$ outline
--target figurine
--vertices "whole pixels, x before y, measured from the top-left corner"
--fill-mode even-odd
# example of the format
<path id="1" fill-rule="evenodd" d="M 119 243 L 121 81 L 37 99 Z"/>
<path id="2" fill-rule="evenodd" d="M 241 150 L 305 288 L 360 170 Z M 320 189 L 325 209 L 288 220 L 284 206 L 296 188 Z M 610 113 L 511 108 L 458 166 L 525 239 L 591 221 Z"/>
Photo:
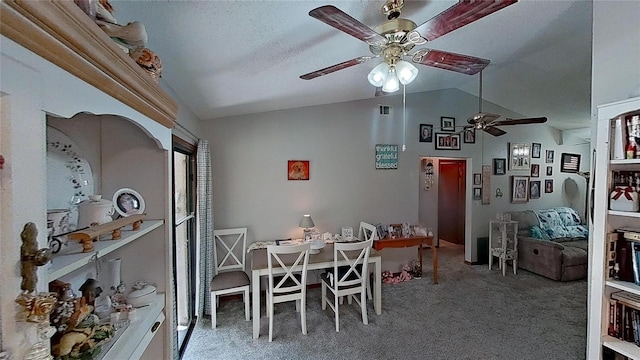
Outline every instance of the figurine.
<path id="1" fill-rule="evenodd" d="M 32 293 L 36 291 L 37 277 L 37 266 L 45 265 L 49 261 L 51 254 L 49 248 L 38 249 L 37 237 L 38 233 L 37 227 L 34 223 L 30 222 L 25 225 L 21 234 L 22 243 L 21 248 L 21 277 L 22 275 L 21 289 L 26 293 Z"/>
<path id="2" fill-rule="evenodd" d="M 89 278 L 83 284 L 79 289 L 82 293 L 82 296 L 85 300 L 88 305 L 94 306 L 95 300 L 103 291 L 101 287 L 98 286 L 99 284 L 97 280 Z"/>

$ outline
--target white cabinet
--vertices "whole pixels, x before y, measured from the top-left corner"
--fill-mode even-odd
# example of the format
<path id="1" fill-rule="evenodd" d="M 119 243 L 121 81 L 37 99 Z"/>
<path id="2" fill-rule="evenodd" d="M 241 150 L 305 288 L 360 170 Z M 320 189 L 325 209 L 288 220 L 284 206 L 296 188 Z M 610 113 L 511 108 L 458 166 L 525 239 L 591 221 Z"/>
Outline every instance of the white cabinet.
<path id="1" fill-rule="evenodd" d="M 607 329 L 609 317 L 609 301 L 611 293 L 620 290 L 640 295 L 640 286 L 630 282 L 608 279 L 606 274 L 607 270 L 607 250 L 606 246 L 607 235 L 621 228 L 631 228 L 640 229 L 640 213 L 609 210 L 609 196 L 613 186 L 613 171 L 620 171 L 640 172 L 640 159 L 631 159 L 613 160 L 612 152 L 610 146 L 612 139 L 611 129 L 616 118 L 640 113 L 640 97 L 598 106 L 597 140 L 596 149 L 596 161 L 593 167 L 594 171 L 595 191 L 593 201 L 594 207 L 593 230 L 590 237 L 589 272 L 589 283 L 587 359 L 601 359 L 603 346 L 632 359 L 640 359 L 640 347 L 631 342 L 624 341 L 608 335 Z"/>
<path id="2" fill-rule="evenodd" d="M 157 284 L 158 300 L 139 313 L 139 318 L 107 353 L 105 359 L 168 359 L 173 357 L 173 315 L 171 309 L 172 243 L 171 182 L 171 129 L 177 113 L 177 105 L 155 82 L 126 55 L 71 1 L 44 2 L 40 1 L 4 2 L 0 4 L 0 57 L 2 80 L 0 84 L 0 151 L 6 162 L 0 173 L 0 270 L 3 274 L 0 310 L 0 334 L 3 350 L 10 350 L 12 358 L 21 359 L 36 340 L 34 324 L 16 322 L 15 299 L 20 292 L 20 278 L 18 261 L 20 254 L 20 232 L 25 223 L 32 222 L 39 228 L 38 241 L 41 248 L 46 246 L 47 175 L 46 146 L 47 123 L 54 117 L 74 141 L 87 143 L 96 160 L 92 165 L 99 174 L 97 191 L 108 196 L 124 186 L 135 189 L 145 197 L 147 218 L 138 233 L 123 232 L 123 239 L 96 243 L 99 255 L 105 258 L 118 257 L 123 259 L 122 277 L 129 285 L 142 278 Z M 46 291 L 48 282 L 57 278 L 79 278 L 94 270 L 94 265 L 88 263 L 91 253 L 60 256 L 38 271 L 38 291 Z"/>

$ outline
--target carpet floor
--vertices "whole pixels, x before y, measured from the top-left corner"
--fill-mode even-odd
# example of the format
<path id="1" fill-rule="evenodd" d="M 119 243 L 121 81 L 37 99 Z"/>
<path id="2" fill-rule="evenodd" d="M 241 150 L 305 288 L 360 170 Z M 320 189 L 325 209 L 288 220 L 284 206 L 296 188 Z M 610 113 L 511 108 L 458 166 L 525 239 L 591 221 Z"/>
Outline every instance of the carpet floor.
<path id="1" fill-rule="evenodd" d="M 546 360 L 551 359 L 585 359 L 586 347 L 587 281 L 556 282 L 520 269 L 515 276 L 510 268 L 504 278 L 496 266 L 490 271 L 487 265 L 465 265 L 463 247 L 451 244 L 442 244 L 439 249 L 439 284 L 433 285 L 430 270 L 430 251 L 424 251 L 426 274 L 421 278 L 393 285 L 382 284 L 382 314 L 376 316 L 372 302 L 368 303 L 368 326 L 362 323 L 359 306 L 355 303 L 340 305 L 340 332 L 336 333 L 333 313 L 329 307 L 323 312 L 320 302 L 320 288 L 310 289 L 307 294 L 307 335 L 302 335 L 299 314 L 295 310 L 295 303 L 277 304 L 275 309 L 273 343 L 268 343 L 268 323 L 263 302 L 260 339 L 252 340 L 252 322 L 245 322 L 242 299 L 219 302 L 217 329 L 211 329 L 210 319 L 202 319 L 194 330 L 184 355 L 185 360 L 208 359 L 490 359 Z"/>

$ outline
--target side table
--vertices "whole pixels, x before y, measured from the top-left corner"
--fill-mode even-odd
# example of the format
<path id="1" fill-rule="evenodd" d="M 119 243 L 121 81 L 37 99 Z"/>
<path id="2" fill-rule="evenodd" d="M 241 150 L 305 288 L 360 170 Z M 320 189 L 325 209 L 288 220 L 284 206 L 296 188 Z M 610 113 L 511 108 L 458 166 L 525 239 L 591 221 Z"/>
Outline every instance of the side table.
<path id="1" fill-rule="evenodd" d="M 489 237 L 490 246 L 489 249 L 489 268 L 491 271 L 494 256 L 499 258 L 499 267 L 502 271 L 504 277 L 506 274 L 507 261 L 512 261 L 513 271 L 516 275 L 518 252 L 518 243 L 517 239 L 518 223 L 517 221 L 504 221 L 490 220 Z"/>

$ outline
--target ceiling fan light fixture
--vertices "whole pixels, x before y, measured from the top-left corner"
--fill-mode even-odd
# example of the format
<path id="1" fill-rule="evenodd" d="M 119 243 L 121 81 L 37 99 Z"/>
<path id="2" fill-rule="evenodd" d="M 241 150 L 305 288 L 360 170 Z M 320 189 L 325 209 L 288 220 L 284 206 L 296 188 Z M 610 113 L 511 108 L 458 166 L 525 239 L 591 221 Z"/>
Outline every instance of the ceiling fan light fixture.
<path id="1" fill-rule="evenodd" d="M 416 78 L 418 74 L 418 70 L 415 66 L 408 62 L 404 60 L 400 60 L 395 64 L 395 69 L 399 82 L 403 84 L 403 85 L 407 85 L 412 82 Z"/>
<path id="2" fill-rule="evenodd" d="M 395 69 L 391 68 L 388 73 L 387 77 L 382 87 L 382 91 L 386 92 L 388 93 L 397 91 L 400 89 L 398 76 L 397 78 Z"/>
<path id="3" fill-rule="evenodd" d="M 389 67 L 384 61 L 371 70 L 368 75 L 367 78 L 370 84 L 376 87 L 382 86 L 385 82 L 390 71 Z"/>

